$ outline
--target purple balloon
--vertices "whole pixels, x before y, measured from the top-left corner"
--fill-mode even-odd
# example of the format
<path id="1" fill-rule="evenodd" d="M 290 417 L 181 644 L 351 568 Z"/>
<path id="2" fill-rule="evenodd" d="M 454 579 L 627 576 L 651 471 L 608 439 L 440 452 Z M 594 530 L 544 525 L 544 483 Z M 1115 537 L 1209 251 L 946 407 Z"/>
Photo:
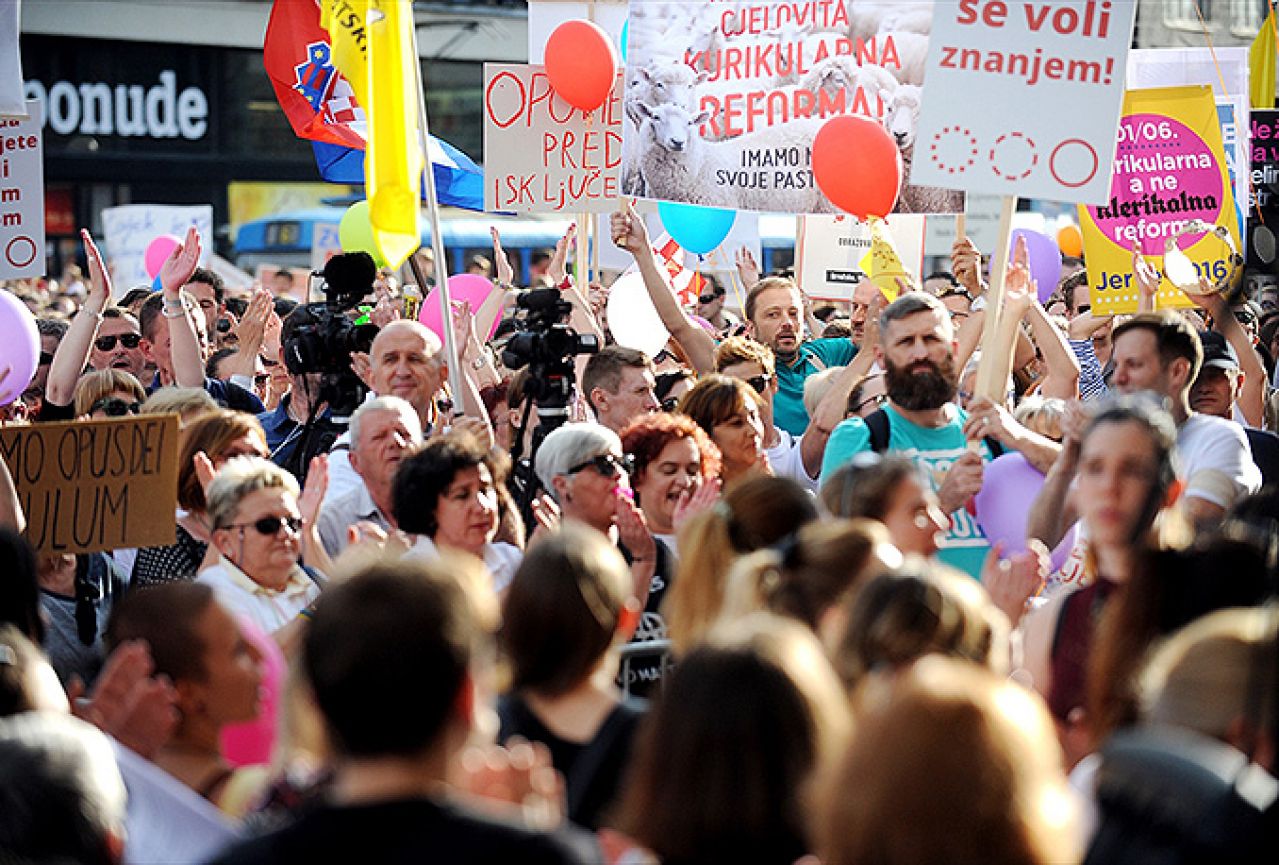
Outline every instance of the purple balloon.
<path id="1" fill-rule="evenodd" d="M 1056 289 L 1061 276 L 1062 266 L 1061 252 L 1055 240 L 1039 232 L 1026 229 L 1013 230 L 1010 246 L 1010 262 L 1015 251 L 1017 239 L 1025 236 L 1028 250 L 1031 273 L 1037 284 L 1037 295 L 1042 304 Z"/>
<path id="2" fill-rule="evenodd" d="M 1017 451 L 1004 454 L 985 466 L 982 487 L 973 499 L 975 515 L 991 544 L 1003 543 L 1005 555 L 1027 550 L 1026 530 L 1030 509 L 1044 482 L 1044 476 Z M 1073 526 L 1050 555 L 1054 571 L 1058 570 L 1065 561 L 1074 543 L 1076 531 Z"/>
<path id="3" fill-rule="evenodd" d="M 0 406 L 7 405 L 20 397 L 34 376 L 38 365 L 41 343 L 35 317 L 25 303 L 10 291 L 0 289 L 0 332 L 3 336 L 0 345 Z"/>

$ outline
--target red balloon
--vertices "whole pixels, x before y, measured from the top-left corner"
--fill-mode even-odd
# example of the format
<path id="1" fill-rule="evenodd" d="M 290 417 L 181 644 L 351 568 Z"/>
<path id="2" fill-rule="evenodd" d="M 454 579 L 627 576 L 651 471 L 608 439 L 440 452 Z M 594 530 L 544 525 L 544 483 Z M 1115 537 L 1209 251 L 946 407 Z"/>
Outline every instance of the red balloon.
<path id="1" fill-rule="evenodd" d="M 602 28 L 590 21 L 576 19 L 562 23 L 550 35 L 545 48 L 544 63 L 549 80 L 556 94 L 572 105 L 585 111 L 592 111 L 604 103 L 613 87 L 619 62 L 612 40 Z"/>
<path id="2" fill-rule="evenodd" d="M 815 137 L 812 148 L 812 167 L 818 187 L 837 207 L 863 220 L 870 216 L 885 217 L 893 210 L 897 200 L 902 174 L 901 155 L 892 137 L 876 120 L 852 114 L 833 117 L 824 124 Z"/>

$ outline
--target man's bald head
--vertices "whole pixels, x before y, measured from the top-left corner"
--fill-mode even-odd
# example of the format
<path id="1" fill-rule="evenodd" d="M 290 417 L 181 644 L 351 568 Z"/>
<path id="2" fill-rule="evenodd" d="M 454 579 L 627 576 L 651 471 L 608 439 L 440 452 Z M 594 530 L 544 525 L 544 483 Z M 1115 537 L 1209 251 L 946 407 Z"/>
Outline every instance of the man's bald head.
<path id="1" fill-rule="evenodd" d="M 375 337 L 370 352 L 370 359 L 374 391 L 380 396 L 394 395 L 407 400 L 414 408 L 424 423 L 430 415 L 431 401 L 447 376 L 448 371 L 442 356 L 443 345 L 440 339 L 433 331 L 416 321 L 400 320 L 388 324 Z"/>

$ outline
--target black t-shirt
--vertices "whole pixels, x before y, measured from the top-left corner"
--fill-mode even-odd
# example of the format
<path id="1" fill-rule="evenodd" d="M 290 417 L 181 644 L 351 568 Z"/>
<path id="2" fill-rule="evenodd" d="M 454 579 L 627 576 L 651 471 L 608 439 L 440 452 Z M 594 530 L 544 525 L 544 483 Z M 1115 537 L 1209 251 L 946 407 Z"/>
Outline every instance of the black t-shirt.
<path id="1" fill-rule="evenodd" d="M 676 562 L 670 550 L 662 540 L 656 538 L 655 569 L 650 582 L 650 590 L 638 627 L 627 646 L 634 647 L 647 643 L 668 640 L 668 633 L 661 607 L 673 577 Z M 624 660 L 617 684 L 629 695 L 649 699 L 656 697 L 662 676 L 669 662 L 668 652 L 655 649 L 651 652 L 643 651 Z M 633 554 L 619 542 L 619 549 L 629 565 Z"/>
<path id="2" fill-rule="evenodd" d="M 497 710 L 500 721 L 499 743 L 504 744 L 513 736 L 545 744 L 551 753 L 553 765 L 566 779 L 569 820 L 592 831 L 597 829 L 616 798 L 629 758 L 634 733 L 647 709 L 647 702 L 638 700 L 624 700 L 609 714 L 588 743 L 572 742 L 559 737 L 549 730 L 518 694 L 506 694 L 498 701 Z"/>
<path id="3" fill-rule="evenodd" d="M 1262 474 L 1263 485 L 1268 486 L 1279 482 L 1279 436 L 1272 432 L 1248 427 L 1244 427 L 1251 448 L 1252 458 Z"/>
<path id="4" fill-rule="evenodd" d="M 266 865 L 270 863 L 378 863 L 382 865 L 420 865 L 424 863 L 467 865 L 552 865 L 599 862 L 603 860 L 591 837 L 572 829 L 546 833 L 476 815 L 459 807 L 421 798 L 350 807 L 320 806 L 283 829 L 235 845 L 214 860 L 212 865 Z"/>

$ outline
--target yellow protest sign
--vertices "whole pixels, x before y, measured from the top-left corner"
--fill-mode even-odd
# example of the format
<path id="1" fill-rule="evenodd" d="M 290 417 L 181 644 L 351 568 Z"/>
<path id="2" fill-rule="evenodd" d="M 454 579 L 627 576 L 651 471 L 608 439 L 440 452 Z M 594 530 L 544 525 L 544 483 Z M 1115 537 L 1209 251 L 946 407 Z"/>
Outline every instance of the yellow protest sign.
<path id="1" fill-rule="evenodd" d="M 27 520 L 26 537 L 39 554 L 78 553 L 174 543 L 178 450 L 177 415 L 144 415 L 130 418 L 27 425 L 0 428 L 0 453 L 9 467 Z"/>
<path id="2" fill-rule="evenodd" d="M 1108 201 L 1100 206 L 1079 206 L 1093 314 L 1133 313 L 1137 310 L 1139 289 L 1132 273 L 1132 249 L 1138 243 L 1147 260 L 1163 275 L 1163 257 L 1169 240 L 1189 258 L 1198 273 L 1214 283 L 1230 274 L 1230 249 L 1211 232 L 1183 233 L 1196 218 L 1210 227 L 1222 226 L 1239 248 L 1235 206 L 1215 100 L 1210 86 L 1187 86 L 1128 91 L 1125 96 Z M 1164 275 L 1157 297 L 1157 307 L 1190 306 L 1187 297 Z"/>

